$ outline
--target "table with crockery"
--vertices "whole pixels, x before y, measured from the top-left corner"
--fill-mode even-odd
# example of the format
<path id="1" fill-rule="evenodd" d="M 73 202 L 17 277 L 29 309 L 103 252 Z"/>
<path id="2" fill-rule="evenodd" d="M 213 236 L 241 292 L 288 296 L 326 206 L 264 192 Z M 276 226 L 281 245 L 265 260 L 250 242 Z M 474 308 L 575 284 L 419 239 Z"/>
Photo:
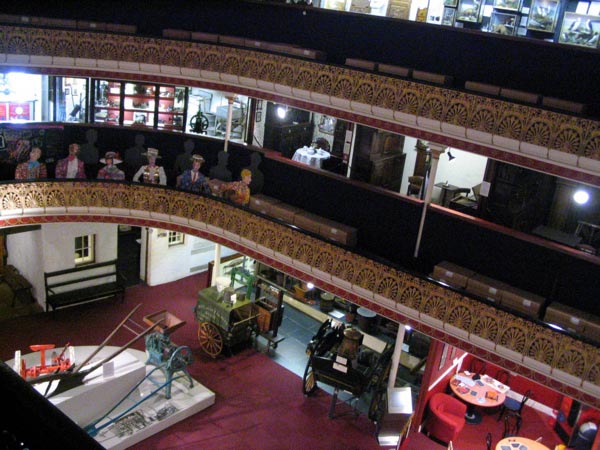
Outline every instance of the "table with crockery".
<path id="1" fill-rule="evenodd" d="M 495 449 L 498 450 L 549 450 L 551 449 L 538 441 L 522 437 L 515 436 L 502 439 L 496 445 Z"/>
<path id="2" fill-rule="evenodd" d="M 291 159 L 317 168 L 321 168 L 323 161 L 330 158 L 330 153 L 320 148 L 316 149 L 313 147 L 306 147 L 306 146 L 296 150 L 296 151 Z"/>
<path id="3" fill-rule="evenodd" d="M 506 397 L 506 393 L 510 388 L 487 375 L 476 376 L 478 375 L 465 371 L 454 375 L 450 381 L 450 387 L 452 391 L 456 396 L 467 404 L 467 408 L 466 419 L 468 423 L 475 424 L 480 423 L 482 419 L 481 415 L 475 407 L 490 408 L 502 405 Z"/>

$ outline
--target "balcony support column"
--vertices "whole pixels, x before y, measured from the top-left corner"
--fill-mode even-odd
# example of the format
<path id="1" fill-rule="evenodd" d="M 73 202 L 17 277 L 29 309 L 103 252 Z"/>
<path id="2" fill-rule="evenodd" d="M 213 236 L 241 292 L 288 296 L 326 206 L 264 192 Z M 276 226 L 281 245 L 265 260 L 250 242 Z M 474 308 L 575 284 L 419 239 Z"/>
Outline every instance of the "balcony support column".
<path id="1" fill-rule="evenodd" d="M 431 202 L 432 194 L 440 155 L 444 153 L 447 147 L 434 143 L 428 143 L 431 151 L 431 165 L 425 180 L 425 189 L 426 187 L 424 202 L 414 253 L 414 257 L 418 258 L 426 214 L 428 206 Z"/>
<path id="2" fill-rule="evenodd" d="M 225 136 L 224 143 L 224 151 L 227 152 L 228 150 L 228 144 L 230 139 L 232 123 L 233 108 L 234 102 L 236 98 L 236 95 L 228 95 L 227 97 L 228 105 Z"/>

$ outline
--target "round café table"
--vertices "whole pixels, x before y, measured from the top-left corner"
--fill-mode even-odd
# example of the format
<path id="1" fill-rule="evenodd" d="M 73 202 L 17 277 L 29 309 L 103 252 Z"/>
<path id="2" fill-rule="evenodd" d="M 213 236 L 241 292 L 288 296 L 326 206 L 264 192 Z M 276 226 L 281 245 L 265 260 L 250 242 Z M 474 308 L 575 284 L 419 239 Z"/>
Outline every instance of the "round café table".
<path id="1" fill-rule="evenodd" d="M 467 404 L 467 412 L 465 417 L 468 423 L 477 424 L 481 422 L 482 418 L 481 414 L 476 409 L 476 407 L 487 408 L 492 408 L 501 405 L 504 401 L 509 387 L 486 375 L 483 375 L 479 378 L 475 377 L 476 374 L 465 371 L 454 375 L 450 381 L 450 387 L 452 391 L 456 396 Z"/>
<path id="2" fill-rule="evenodd" d="M 551 449 L 540 442 L 531 439 L 515 436 L 517 437 L 511 437 L 505 438 L 499 441 L 496 445 L 495 450 L 549 450 Z"/>
<path id="3" fill-rule="evenodd" d="M 322 168 L 322 161 L 330 158 L 330 153 L 322 149 L 317 149 L 310 147 L 304 147 L 297 150 L 293 155 L 292 160 L 296 161 L 318 168 Z"/>

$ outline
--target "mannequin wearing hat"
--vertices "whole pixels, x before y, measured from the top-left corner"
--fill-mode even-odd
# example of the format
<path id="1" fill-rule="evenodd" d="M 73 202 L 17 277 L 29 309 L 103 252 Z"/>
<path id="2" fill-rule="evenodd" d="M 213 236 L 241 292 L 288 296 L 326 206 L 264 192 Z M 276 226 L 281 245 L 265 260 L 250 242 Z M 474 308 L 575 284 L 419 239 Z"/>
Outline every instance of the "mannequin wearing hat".
<path id="1" fill-rule="evenodd" d="M 133 178 L 133 182 L 139 182 L 142 177 L 142 183 L 167 185 L 167 178 L 163 166 L 157 166 L 156 163 L 157 158 L 160 158 L 158 149 L 152 148 L 148 148 L 147 152 L 144 154 L 148 160 L 148 164 L 141 166 Z"/>
<path id="2" fill-rule="evenodd" d="M 223 193 L 223 197 L 226 198 L 237 205 L 244 206 L 249 204 L 250 198 L 250 190 L 249 186 L 252 179 L 252 175 L 251 171 L 247 169 L 243 169 L 241 172 L 241 180 L 233 182 L 225 183 L 221 189 Z"/>
<path id="3" fill-rule="evenodd" d="M 100 159 L 101 164 L 102 163 L 106 165 L 103 168 L 99 170 L 97 177 L 99 179 L 125 180 L 125 173 L 116 166 L 116 165 L 121 163 L 122 161 L 117 158 L 117 153 L 110 151 L 106 153 L 104 158 Z"/>
<path id="4" fill-rule="evenodd" d="M 55 177 L 58 179 L 62 179 L 66 178 L 71 179 L 84 179 L 86 178 L 84 162 L 78 158 L 80 147 L 78 144 L 74 143 L 69 145 L 69 156 L 58 161 L 55 170 Z"/>
<path id="5" fill-rule="evenodd" d="M 30 180 L 47 178 L 47 172 L 46 165 L 38 161 L 43 151 L 35 145 L 30 152 L 29 160 L 17 165 L 15 173 L 15 179 L 26 179 Z"/>
<path id="6" fill-rule="evenodd" d="M 204 158 L 199 154 L 197 155 L 193 155 L 190 159 L 192 163 L 192 168 L 184 171 L 180 178 L 178 176 L 179 182 L 178 187 L 182 189 L 194 192 L 211 193 L 208 181 L 200 171 L 201 166 L 204 162 Z"/>

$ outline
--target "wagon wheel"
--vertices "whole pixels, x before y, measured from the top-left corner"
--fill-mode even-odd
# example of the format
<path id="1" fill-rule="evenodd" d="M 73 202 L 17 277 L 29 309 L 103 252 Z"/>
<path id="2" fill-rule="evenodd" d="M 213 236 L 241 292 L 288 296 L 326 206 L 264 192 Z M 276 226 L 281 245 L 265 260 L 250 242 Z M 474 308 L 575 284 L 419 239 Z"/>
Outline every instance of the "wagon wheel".
<path id="1" fill-rule="evenodd" d="M 218 328 L 213 324 L 209 322 L 203 322 L 199 324 L 198 334 L 198 338 L 202 349 L 209 355 L 214 358 L 222 352 L 223 346 L 223 338 Z"/>
<path id="2" fill-rule="evenodd" d="M 305 396 L 312 395 L 317 388 L 317 382 L 315 374 L 311 365 L 312 361 L 311 357 L 308 362 L 304 373 L 302 389 Z"/>

